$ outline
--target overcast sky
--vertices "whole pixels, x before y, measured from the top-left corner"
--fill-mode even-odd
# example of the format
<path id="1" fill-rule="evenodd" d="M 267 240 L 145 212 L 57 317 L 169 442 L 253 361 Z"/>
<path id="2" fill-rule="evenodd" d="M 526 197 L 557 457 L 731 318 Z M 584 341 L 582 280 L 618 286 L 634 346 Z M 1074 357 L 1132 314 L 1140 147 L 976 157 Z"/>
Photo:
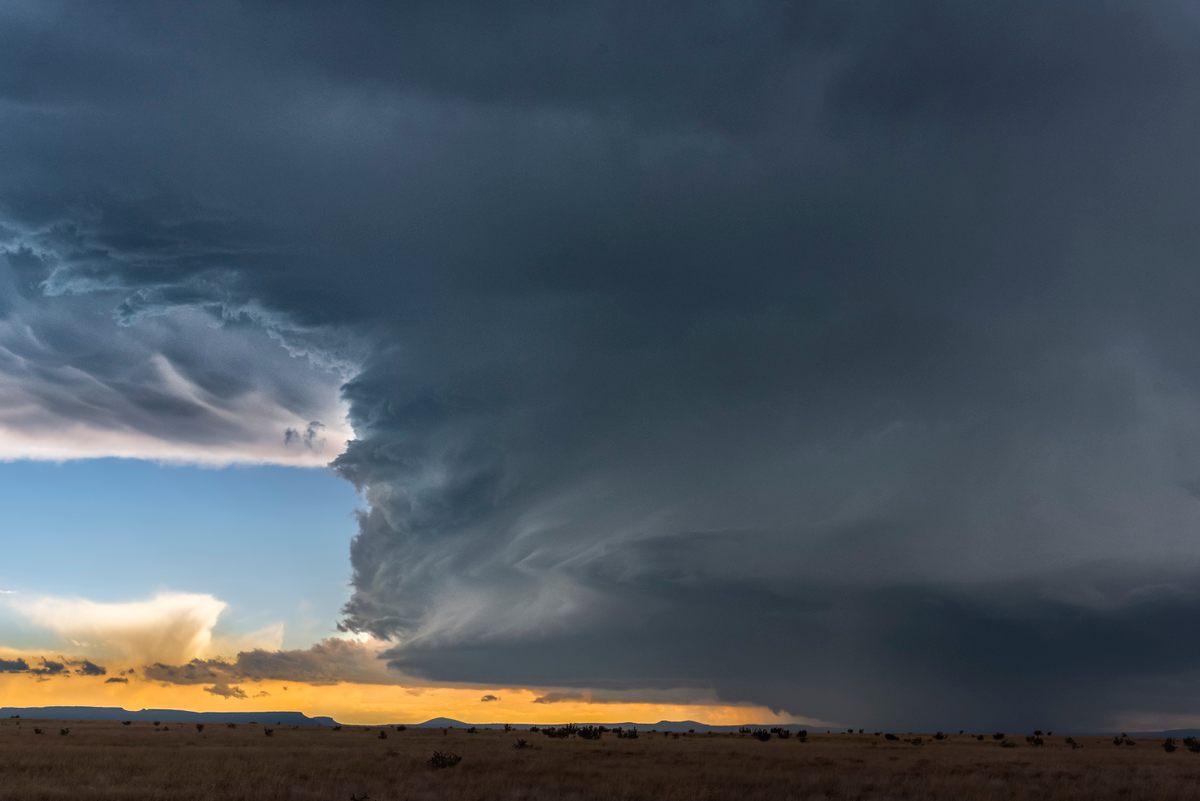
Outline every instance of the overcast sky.
<path id="1" fill-rule="evenodd" d="M 1128 721 L 1200 720 L 1194 624 L 1200 612 L 1200 159 L 1200 13 L 1186 0 L 956 2 L 466 3 L 66 3 L 38 0 L 0 8 L 0 459 L 66 460 L 113 456 L 167 463 L 333 469 L 360 497 L 329 492 L 329 515 L 362 511 L 330 575 L 352 582 L 319 616 L 372 643 L 371 668 L 427 683 L 532 687 L 756 705 L 800 717 L 873 726 L 1096 728 Z M 265 669 L 232 660 L 202 675 L 216 687 Z M 50 627 L 61 606 L 18 603 L 21 619 Z M 169 663 L 212 652 L 185 648 L 162 656 L 158 680 L 181 680 Z M 340 664 L 335 653 L 288 641 L 294 657 Z M 245 542 L 273 538 L 249 515 L 232 529 Z M 221 610 L 197 600 L 200 629 Z M 180 536 L 168 520 L 144 541 Z M 210 593 L 201 571 L 185 589 Z"/>

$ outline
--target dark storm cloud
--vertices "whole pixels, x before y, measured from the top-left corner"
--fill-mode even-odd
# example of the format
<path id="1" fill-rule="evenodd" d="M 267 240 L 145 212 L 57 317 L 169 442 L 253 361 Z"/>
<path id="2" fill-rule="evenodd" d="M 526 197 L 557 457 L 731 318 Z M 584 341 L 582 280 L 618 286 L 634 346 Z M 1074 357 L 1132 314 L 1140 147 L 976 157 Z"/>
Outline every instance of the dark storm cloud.
<path id="1" fill-rule="evenodd" d="M 107 674 L 107 669 L 87 660 L 82 660 L 76 669 L 76 674 L 87 676 L 103 676 Z"/>
<path id="2" fill-rule="evenodd" d="M 57 661 L 39 657 L 40 666 L 31 666 L 25 658 L 5 659 L 0 659 L 0 673 L 27 673 L 41 677 L 58 676 L 69 676 L 73 673 L 80 676 L 99 677 L 107 675 L 107 669 L 87 659 L 75 660 L 61 659 Z"/>
<path id="3" fill-rule="evenodd" d="M 245 691 L 239 686 L 231 686 L 222 684 L 204 688 L 205 692 L 228 699 L 245 699 L 248 697 Z"/>
<path id="4" fill-rule="evenodd" d="M 272 680 L 325 684 L 348 682 L 375 684 L 401 684 L 408 678 L 390 668 L 379 657 L 379 649 L 342 639 L 333 638 L 319 642 L 306 649 L 270 651 L 259 649 L 241 652 L 231 659 L 195 659 L 183 665 L 156 663 L 144 667 L 143 674 L 149 680 L 175 684 L 198 684 Z"/>
<path id="5" fill-rule="evenodd" d="M 127 684 L 129 681 L 129 679 L 125 677 L 110 677 L 105 680 L 105 684 Z"/>
<path id="6" fill-rule="evenodd" d="M 67 667 L 63 662 L 59 662 L 42 658 L 40 667 L 32 668 L 30 672 L 42 676 L 48 676 L 65 675 L 67 672 Z"/>
<path id="7" fill-rule="evenodd" d="M 395 639 L 394 664 L 432 679 L 629 691 L 697 687 L 811 716 L 881 725 L 1097 725 L 1126 714 L 1200 714 L 1200 699 L 1163 688 L 1186 686 L 1193 654 L 1177 633 L 1194 611 L 1200 469 L 1197 232 L 1200 51 L 1195 10 L 1182 1 L 1147 2 L 887 3 L 545 4 L 213 4 L 187 9 L 13 6 L 0 30 L 0 204 L 13 291 L 20 304 L 103 303 L 129 330 L 186 311 L 265 330 L 292 352 L 357 372 L 344 388 L 357 438 L 334 465 L 370 502 L 352 549 L 354 588 L 345 625 Z M 188 410 L 133 375 L 81 415 L 116 406 L 188 430 Z M 221 370 L 181 336 L 173 358 L 220 398 L 258 375 L 253 369 Z M 14 365 L 43 373 L 60 347 L 42 339 Z M 303 398 L 301 390 L 280 378 L 267 394 Z M 286 439 L 303 451 L 304 422 Z"/>

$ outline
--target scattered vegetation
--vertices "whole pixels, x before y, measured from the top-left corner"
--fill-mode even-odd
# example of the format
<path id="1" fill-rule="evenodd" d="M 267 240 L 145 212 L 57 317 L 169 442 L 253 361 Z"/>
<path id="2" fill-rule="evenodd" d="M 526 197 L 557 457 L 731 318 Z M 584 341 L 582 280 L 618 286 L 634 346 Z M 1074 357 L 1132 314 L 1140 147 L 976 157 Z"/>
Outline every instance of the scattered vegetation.
<path id="1" fill-rule="evenodd" d="M 1200 769 L 1200 739 L 1159 736 L 1148 749 L 1126 747 L 1129 735 L 1051 737 L 1049 731 L 991 741 L 990 734 L 880 733 L 878 737 L 766 728 L 727 734 L 576 725 L 550 726 L 544 744 L 522 730 L 481 729 L 413 730 L 401 737 L 396 726 L 346 727 L 372 736 L 350 737 L 333 733 L 333 727 L 205 726 L 202 738 L 157 735 L 149 725 L 70 721 L 70 737 L 32 737 L 31 733 L 60 731 L 39 720 L 0 720 L 0 801 L 112 801 L 118 798 L 164 801 L 208 801 L 213 798 L 312 801 L 339 799 L 482 801 L 495 798 L 529 801 L 614 801 L 736 798 L 740 801 L 779 801 L 783 799 L 964 801 L 1110 801 L 1198 799 L 1194 779 Z M 806 747 L 759 745 L 759 731 L 771 739 L 807 741 Z M 265 740 L 259 730 L 284 735 Z"/>

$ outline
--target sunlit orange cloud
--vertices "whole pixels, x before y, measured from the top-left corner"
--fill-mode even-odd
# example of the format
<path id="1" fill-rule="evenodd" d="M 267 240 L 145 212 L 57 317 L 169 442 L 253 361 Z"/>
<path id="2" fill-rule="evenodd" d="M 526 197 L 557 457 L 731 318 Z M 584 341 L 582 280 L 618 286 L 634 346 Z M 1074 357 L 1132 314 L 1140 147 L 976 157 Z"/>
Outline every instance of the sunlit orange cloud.
<path id="1" fill-rule="evenodd" d="M 77 676 L 43 679 L 25 674 L 0 674 L 0 705 L 25 707 L 61 705 L 118 706 L 128 709 L 169 708 L 202 711 L 299 711 L 312 716 L 327 715 L 347 724 L 418 723 L 440 716 L 476 723 L 655 722 L 662 720 L 694 720 L 715 725 L 804 723 L 818 726 L 820 722 L 777 713 L 760 706 L 744 705 L 566 701 L 549 704 L 533 702 L 545 692 L 528 688 L 414 687 L 341 683 L 334 685 L 314 685 L 277 681 L 242 682 L 236 685 L 245 693 L 246 698 L 222 698 L 207 691 L 204 685 L 168 685 L 128 675 L 128 683 L 106 683 L 106 678 Z M 110 666 L 110 676 L 119 675 L 120 666 Z M 497 700 L 481 701 L 485 695 L 495 696 Z"/>

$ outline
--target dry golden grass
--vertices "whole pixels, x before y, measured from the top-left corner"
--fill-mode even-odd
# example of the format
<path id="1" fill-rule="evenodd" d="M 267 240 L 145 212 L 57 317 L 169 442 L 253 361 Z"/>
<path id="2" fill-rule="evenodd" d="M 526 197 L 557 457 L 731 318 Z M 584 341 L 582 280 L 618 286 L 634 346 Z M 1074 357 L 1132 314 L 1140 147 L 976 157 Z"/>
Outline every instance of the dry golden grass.
<path id="1" fill-rule="evenodd" d="M 209 725 L 199 734 L 192 725 L 169 724 L 169 731 L 156 731 L 149 723 L 65 723 L 5 720 L 0 727 L 0 800 L 11 801 L 118 799 L 212 799 L 349 801 L 353 796 L 373 801 L 573 799 L 765 800 L 810 799 L 952 799 L 956 801 L 1030 799 L 1123 800 L 1200 799 L 1200 753 L 1165 753 L 1156 741 L 1115 748 L 1109 739 L 1078 738 L 1086 747 L 1072 751 L 1059 736 L 1047 738 L 1045 746 L 1008 748 L 962 736 L 918 746 L 865 735 L 812 735 L 805 744 L 794 739 L 759 742 L 748 736 L 700 734 L 676 738 L 645 733 L 637 740 L 617 739 L 610 734 L 597 741 L 551 739 L 531 732 L 409 730 L 378 739 L 378 729 L 294 729 L 279 726 L 269 738 L 260 726 Z M 455 752 L 464 758 L 458 766 L 437 771 L 427 764 L 434 750 Z M 516 739 L 525 738 L 533 748 L 514 750 Z M 61 726 L 70 726 L 70 735 L 59 735 Z"/>

